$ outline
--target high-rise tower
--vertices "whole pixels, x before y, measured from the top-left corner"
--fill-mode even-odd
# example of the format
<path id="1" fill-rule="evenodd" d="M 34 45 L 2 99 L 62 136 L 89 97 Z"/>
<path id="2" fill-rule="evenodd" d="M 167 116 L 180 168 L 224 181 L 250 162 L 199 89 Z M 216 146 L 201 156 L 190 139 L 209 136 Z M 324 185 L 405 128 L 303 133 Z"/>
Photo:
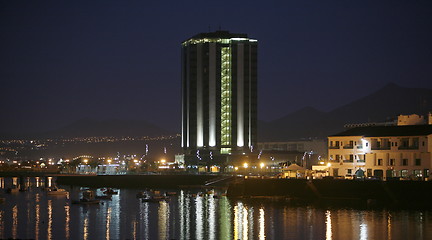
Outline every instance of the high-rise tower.
<path id="1" fill-rule="evenodd" d="M 226 31 L 215 31 L 217 32 L 201 33 L 194 36 L 182 43 L 182 146 L 185 152 L 186 160 L 202 160 L 206 162 L 214 160 L 225 160 L 227 156 L 243 155 L 253 149 L 257 141 L 257 40 L 249 39 L 247 34 L 237 34 Z"/>

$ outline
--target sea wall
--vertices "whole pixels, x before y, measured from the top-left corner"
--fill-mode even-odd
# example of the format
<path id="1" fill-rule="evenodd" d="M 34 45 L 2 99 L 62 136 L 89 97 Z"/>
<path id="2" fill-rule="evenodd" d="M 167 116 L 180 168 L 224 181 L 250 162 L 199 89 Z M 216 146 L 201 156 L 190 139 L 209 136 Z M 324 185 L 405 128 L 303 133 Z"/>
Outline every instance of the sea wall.
<path id="1" fill-rule="evenodd" d="M 408 207 L 413 206 L 432 206 L 432 182 L 418 181 L 371 181 L 337 180 L 328 179 L 316 180 L 290 179 L 246 179 L 232 184 L 228 187 L 227 195 L 231 197 L 248 198 L 271 197 L 283 197 L 293 199 L 326 202 L 339 202 L 344 201 L 346 202 L 377 203 L 385 205 L 403 205 Z"/>
<path id="2" fill-rule="evenodd" d="M 57 184 L 64 185 L 70 185 L 88 187 L 94 187 L 96 188 L 101 187 L 124 188 L 177 188 L 181 186 L 202 185 L 208 181 L 217 177 L 212 175 L 185 175 L 181 174 L 179 175 L 106 175 L 100 176 L 92 175 L 94 176 L 85 175 L 63 176 L 57 176 Z"/>

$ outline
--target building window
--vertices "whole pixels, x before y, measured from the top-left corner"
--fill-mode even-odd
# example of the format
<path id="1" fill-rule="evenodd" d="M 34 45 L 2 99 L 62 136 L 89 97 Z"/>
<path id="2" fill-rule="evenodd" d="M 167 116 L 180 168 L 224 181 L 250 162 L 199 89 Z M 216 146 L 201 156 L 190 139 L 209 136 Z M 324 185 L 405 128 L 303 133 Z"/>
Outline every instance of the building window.
<path id="1" fill-rule="evenodd" d="M 364 164 L 365 160 L 365 156 L 367 155 L 357 155 L 357 162 L 363 162 Z"/>
<path id="2" fill-rule="evenodd" d="M 422 170 L 414 170 L 413 173 L 416 177 L 423 177 Z"/>
<path id="3" fill-rule="evenodd" d="M 408 177 L 408 170 L 404 169 L 405 170 L 401 170 L 401 177 L 405 177 L 404 178 Z"/>
<path id="4" fill-rule="evenodd" d="M 419 146 L 419 138 L 413 138 L 413 142 L 412 140 L 413 144 L 412 143 L 413 147 L 414 148 L 418 148 Z"/>
<path id="5" fill-rule="evenodd" d="M 402 159 L 402 166 L 408 166 L 408 159 Z"/>
<path id="6" fill-rule="evenodd" d="M 366 147 L 368 147 L 369 143 L 367 141 L 366 143 Z"/>
<path id="7" fill-rule="evenodd" d="M 383 162 L 383 159 L 377 159 L 376 164 L 378 166 L 382 166 Z"/>
<path id="8" fill-rule="evenodd" d="M 421 166 L 421 159 L 415 159 L 415 165 L 417 166 Z"/>
<path id="9" fill-rule="evenodd" d="M 370 177 L 372 176 L 372 169 L 367 169 L 367 176 Z"/>
<path id="10" fill-rule="evenodd" d="M 353 162 L 354 158 L 354 157 L 352 154 L 348 156 L 344 156 L 343 161 L 346 162 Z"/>
<path id="11" fill-rule="evenodd" d="M 335 157 L 336 161 L 339 161 L 340 159 L 340 155 L 336 154 Z"/>
<path id="12" fill-rule="evenodd" d="M 347 175 L 352 175 L 352 169 L 347 169 Z"/>
<path id="13" fill-rule="evenodd" d="M 338 176 L 338 168 L 334 168 L 333 171 L 333 176 L 336 177 Z"/>
<path id="14" fill-rule="evenodd" d="M 395 159 L 389 159 L 388 165 L 393 166 L 395 165 Z"/>

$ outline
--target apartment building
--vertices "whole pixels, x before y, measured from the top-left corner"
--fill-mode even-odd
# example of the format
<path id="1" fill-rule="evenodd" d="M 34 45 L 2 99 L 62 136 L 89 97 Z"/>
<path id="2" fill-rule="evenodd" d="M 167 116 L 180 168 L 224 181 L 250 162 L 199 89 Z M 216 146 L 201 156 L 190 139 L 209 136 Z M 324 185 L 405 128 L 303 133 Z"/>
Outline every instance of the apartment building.
<path id="1" fill-rule="evenodd" d="M 432 165 L 432 125 L 422 125 L 379 126 L 356 127 L 328 137 L 328 172 L 330 176 L 348 178 L 359 177 L 376 178 L 386 180 L 390 178 L 413 179 L 428 179 Z"/>

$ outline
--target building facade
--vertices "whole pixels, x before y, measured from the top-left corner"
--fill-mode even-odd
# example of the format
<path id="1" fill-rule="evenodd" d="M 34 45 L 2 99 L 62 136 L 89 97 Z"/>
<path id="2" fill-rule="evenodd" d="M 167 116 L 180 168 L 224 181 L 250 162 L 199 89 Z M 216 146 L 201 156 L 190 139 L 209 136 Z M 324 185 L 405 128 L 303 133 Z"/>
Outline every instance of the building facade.
<path id="1" fill-rule="evenodd" d="M 432 168 L 432 125 L 412 125 L 408 126 L 374 126 L 353 128 L 332 136 L 328 137 L 329 176 L 349 178 L 360 177 L 376 178 L 385 180 L 391 178 L 414 179 L 421 179 L 429 177 L 431 166 Z"/>
<path id="2" fill-rule="evenodd" d="M 226 156 L 233 156 L 245 153 L 254 148 L 257 141 L 257 40 L 251 39 L 245 34 L 237 34 L 226 31 L 217 31 L 206 33 L 200 33 L 182 42 L 182 134 L 181 145 L 183 149 L 186 162 L 201 161 L 206 162 L 219 160 L 223 161 L 227 160 Z"/>

